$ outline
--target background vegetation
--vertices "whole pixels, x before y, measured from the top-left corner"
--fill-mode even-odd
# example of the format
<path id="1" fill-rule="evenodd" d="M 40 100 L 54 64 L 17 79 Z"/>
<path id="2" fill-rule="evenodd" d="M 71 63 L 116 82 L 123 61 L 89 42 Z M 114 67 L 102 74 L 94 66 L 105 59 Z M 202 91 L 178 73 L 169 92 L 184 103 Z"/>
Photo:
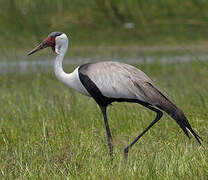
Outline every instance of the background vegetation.
<path id="1" fill-rule="evenodd" d="M 34 41 L 40 42 L 50 31 L 63 31 L 70 34 L 74 45 L 97 45 L 101 46 L 110 45 L 120 45 L 124 46 L 131 45 L 158 44 L 166 44 L 193 43 L 201 41 L 207 41 L 208 37 L 208 0 L 130 0 L 69 0 L 20 0 L 0 0 L 0 40 L 2 47 L 11 48 L 25 48 Z"/>

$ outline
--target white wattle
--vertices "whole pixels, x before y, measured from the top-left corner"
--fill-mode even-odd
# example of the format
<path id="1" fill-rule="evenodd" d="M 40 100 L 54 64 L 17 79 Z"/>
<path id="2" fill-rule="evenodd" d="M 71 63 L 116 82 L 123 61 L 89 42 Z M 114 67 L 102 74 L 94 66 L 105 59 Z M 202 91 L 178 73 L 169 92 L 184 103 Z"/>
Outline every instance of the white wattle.
<path id="1" fill-rule="evenodd" d="M 58 79 L 69 87 L 85 95 L 90 96 L 89 94 L 82 84 L 79 78 L 78 69 L 80 67 L 78 67 L 71 73 L 65 73 L 63 69 L 62 62 L 63 64 L 63 59 L 67 51 L 68 47 L 68 41 L 66 41 L 66 43 L 62 45 L 59 46 L 58 51 L 59 52 L 55 60 L 54 65 L 54 71 L 57 78 Z"/>

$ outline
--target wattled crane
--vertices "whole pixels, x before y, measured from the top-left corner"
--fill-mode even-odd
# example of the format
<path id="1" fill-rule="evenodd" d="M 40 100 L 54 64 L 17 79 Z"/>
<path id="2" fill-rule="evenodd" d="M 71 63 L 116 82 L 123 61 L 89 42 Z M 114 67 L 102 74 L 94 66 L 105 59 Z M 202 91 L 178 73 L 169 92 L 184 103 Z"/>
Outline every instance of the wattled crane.
<path id="1" fill-rule="evenodd" d="M 111 158 L 113 154 L 112 137 L 107 118 L 107 106 L 114 102 L 128 102 L 137 103 L 155 112 L 156 113 L 156 117 L 147 128 L 132 141 L 124 150 L 124 155 L 127 159 L 129 148 L 131 147 L 157 122 L 161 119 L 164 111 L 172 117 L 178 124 L 186 135 L 188 138 L 189 136 L 188 129 L 201 145 L 202 138 L 198 136 L 192 128 L 182 110 L 174 104 L 166 94 L 156 86 L 153 82 L 144 72 L 133 66 L 119 62 L 107 61 L 95 62 L 84 64 L 78 67 L 71 73 L 65 73 L 62 67 L 63 60 L 68 48 L 68 39 L 65 33 L 59 32 L 51 32 L 48 36 L 40 45 L 28 53 L 28 56 L 42 49 L 50 46 L 57 55 L 54 65 L 55 76 L 62 82 L 71 88 L 85 95 L 93 98 L 100 107 L 103 116 L 108 139 L 108 144 Z"/>

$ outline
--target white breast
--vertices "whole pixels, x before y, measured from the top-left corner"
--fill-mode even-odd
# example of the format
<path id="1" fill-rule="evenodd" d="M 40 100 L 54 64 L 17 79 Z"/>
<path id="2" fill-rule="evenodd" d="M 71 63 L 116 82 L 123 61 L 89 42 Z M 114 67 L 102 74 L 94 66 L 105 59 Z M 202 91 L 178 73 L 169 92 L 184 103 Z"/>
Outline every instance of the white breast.
<path id="1" fill-rule="evenodd" d="M 78 69 L 80 68 L 78 67 L 71 73 L 66 75 L 65 80 L 62 82 L 65 84 L 69 87 L 87 96 L 90 96 L 86 89 L 85 88 L 82 84 L 79 78 Z"/>

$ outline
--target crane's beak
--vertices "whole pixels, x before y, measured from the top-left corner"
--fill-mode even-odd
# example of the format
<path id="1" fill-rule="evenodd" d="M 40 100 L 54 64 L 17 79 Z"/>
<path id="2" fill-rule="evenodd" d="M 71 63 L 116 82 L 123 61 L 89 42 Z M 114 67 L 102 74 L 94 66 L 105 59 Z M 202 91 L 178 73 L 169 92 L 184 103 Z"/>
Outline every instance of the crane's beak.
<path id="1" fill-rule="evenodd" d="M 29 52 L 27 55 L 28 56 L 36 52 L 49 46 L 44 40 L 41 44 Z"/>

